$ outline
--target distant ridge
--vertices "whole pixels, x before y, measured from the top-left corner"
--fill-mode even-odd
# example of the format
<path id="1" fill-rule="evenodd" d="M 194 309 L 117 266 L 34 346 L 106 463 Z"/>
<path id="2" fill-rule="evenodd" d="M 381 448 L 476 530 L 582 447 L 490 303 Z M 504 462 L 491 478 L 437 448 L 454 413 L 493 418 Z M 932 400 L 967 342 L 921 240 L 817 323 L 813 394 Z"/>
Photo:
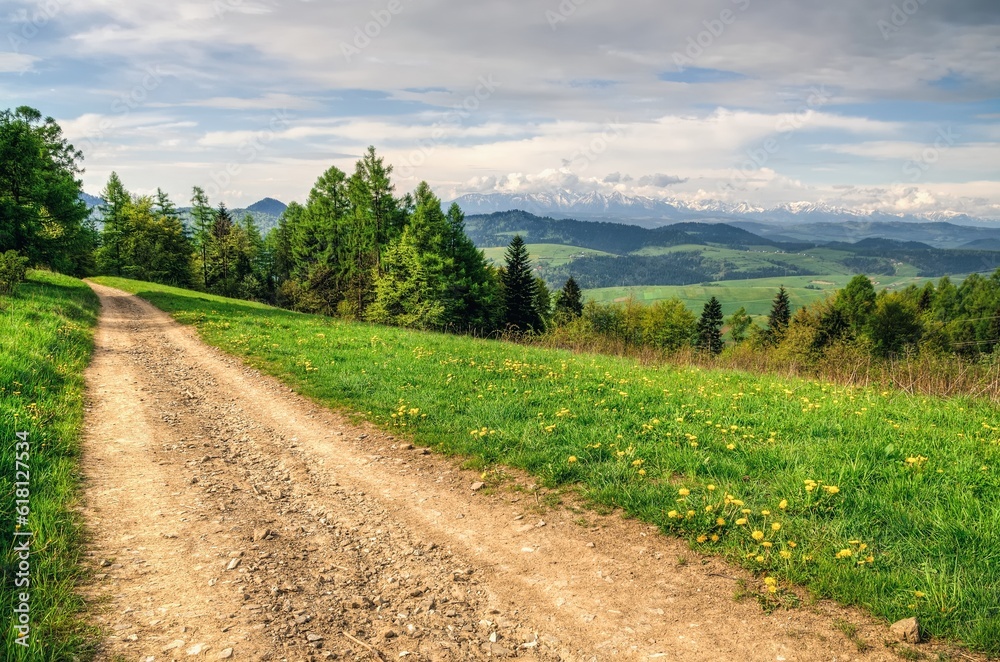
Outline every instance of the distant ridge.
<path id="1" fill-rule="evenodd" d="M 535 193 L 506 193 L 466 194 L 455 200 L 466 214 L 487 214 L 518 209 L 542 216 L 618 222 L 651 227 L 684 221 L 724 222 L 760 222 L 786 226 L 809 223 L 815 224 L 851 222 L 858 223 L 918 223 L 941 222 L 974 227 L 1000 227 L 1000 219 L 975 218 L 961 213 L 893 214 L 877 211 L 860 211 L 823 204 L 802 202 L 782 204 L 767 208 L 753 205 L 710 200 L 690 202 L 674 199 L 658 199 L 642 196 L 628 196 L 619 192 L 605 193 L 579 193 L 564 190 Z"/>
<path id="2" fill-rule="evenodd" d="M 79 198 L 87 205 L 88 209 L 93 209 L 103 204 L 104 200 L 100 197 L 91 195 L 85 192 L 80 192 Z"/>
<path id="3" fill-rule="evenodd" d="M 257 212 L 277 217 L 281 216 L 287 208 L 286 204 L 273 198 L 267 197 L 247 207 L 246 210 L 252 212 Z"/>

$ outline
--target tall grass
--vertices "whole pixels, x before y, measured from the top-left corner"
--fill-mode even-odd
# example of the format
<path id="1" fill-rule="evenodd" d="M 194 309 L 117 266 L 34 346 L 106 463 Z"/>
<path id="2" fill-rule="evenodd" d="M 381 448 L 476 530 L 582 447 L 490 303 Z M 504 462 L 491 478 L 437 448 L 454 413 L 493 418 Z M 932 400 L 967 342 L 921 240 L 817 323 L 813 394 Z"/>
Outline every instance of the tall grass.
<path id="1" fill-rule="evenodd" d="M 898 389 L 910 394 L 943 397 L 970 396 L 1000 403 L 1000 356 L 989 354 L 972 358 L 954 354 L 917 353 L 889 359 L 879 359 L 863 349 L 844 346 L 828 348 L 824 356 L 805 359 L 772 349 L 753 347 L 748 344 L 728 347 L 722 355 L 713 357 L 689 347 L 673 353 L 652 347 L 635 345 L 618 338 L 593 333 L 577 334 L 566 328 L 556 328 L 543 335 L 520 340 L 536 346 L 632 358 L 644 364 L 668 364 L 717 370 L 731 370 L 818 379 L 848 385 Z"/>
<path id="2" fill-rule="evenodd" d="M 808 586 L 816 595 L 863 607 L 888 620 L 917 615 L 928 633 L 961 641 L 972 648 L 1000 655 L 1000 412 L 985 399 L 917 397 L 900 391 L 796 378 L 660 364 L 644 365 L 630 358 L 610 357 L 352 323 L 125 280 L 101 278 L 101 282 L 135 292 L 197 329 L 205 340 L 288 382 L 309 397 L 353 412 L 439 451 L 474 457 L 485 470 L 496 464 L 525 468 L 550 485 L 576 484 L 593 502 L 614 506 L 686 539 L 702 552 L 717 554 L 757 572 Z"/>
<path id="3" fill-rule="evenodd" d="M 98 313 L 98 299 L 82 281 L 43 272 L 32 272 L 13 297 L 0 297 L 0 543 L 3 565 L 2 594 L 0 601 L 0 630 L 3 634 L 1 659 L 13 661 L 69 661 L 91 655 L 93 639 L 79 617 L 84 605 L 73 589 L 80 573 L 81 533 L 79 518 L 75 511 L 79 492 L 79 437 L 83 418 L 84 370 L 92 353 L 92 336 Z M 15 527 L 15 433 L 27 431 L 30 444 L 30 515 L 26 529 L 34 532 L 30 560 L 30 647 L 17 646 L 13 611 L 17 595 L 26 589 L 14 587 L 17 558 L 12 552 Z"/>

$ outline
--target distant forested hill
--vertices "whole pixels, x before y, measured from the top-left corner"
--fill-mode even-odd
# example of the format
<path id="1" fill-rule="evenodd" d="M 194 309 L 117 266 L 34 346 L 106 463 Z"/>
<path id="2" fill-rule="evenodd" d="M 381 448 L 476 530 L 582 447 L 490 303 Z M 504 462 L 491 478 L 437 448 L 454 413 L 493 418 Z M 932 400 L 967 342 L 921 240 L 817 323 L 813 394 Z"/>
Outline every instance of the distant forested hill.
<path id="1" fill-rule="evenodd" d="M 540 217 L 523 211 L 516 210 L 485 215 L 474 215 L 466 218 L 466 232 L 479 247 L 505 246 L 515 234 L 519 234 L 529 243 L 556 243 L 583 247 L 621 255 L 631 253 L 649 247 L 665 247 L 689 244 L 712 244 L 733 248 L 770 246 L 787 250 L 799 250 L 813 246 L 809 244 L 785 244 L 761 237 L 743 229 L 716 223 L 680 223 L 653 229 L 633 225 Z"/>

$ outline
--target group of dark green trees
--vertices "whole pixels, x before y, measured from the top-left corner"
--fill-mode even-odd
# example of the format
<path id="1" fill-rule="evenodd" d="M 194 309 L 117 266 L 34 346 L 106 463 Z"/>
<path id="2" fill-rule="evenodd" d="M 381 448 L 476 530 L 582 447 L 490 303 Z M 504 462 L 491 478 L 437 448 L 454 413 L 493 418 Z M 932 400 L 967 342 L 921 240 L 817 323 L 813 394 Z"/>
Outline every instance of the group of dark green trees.
<path id="1" fill-rule="evenodd" d="M 413 328 L 487 334 L 500 330 L 522 333 L 542 331 L 551 315 L 550 292 L 534 274 L 527 250 L 520 237 L 513 238 L 503 267 L 494 268 L 464 232 L 464 214 L 455 203 L 446 210 L 427 184 L 422 182 L 413 193 L 397 197 L 391 179 L 392 168 L 370 147 L 350 176 L 333 166 L 318 179 L 304 205 L 292 203 L 264 244 L 269 252 L 275 303 L 296 309 Z"/>
<path id="2" fill-rule="evenodd" d="M 871 280 L 863 275 L 855 277 L 832 297 L 802 308 L 793 315 L 783 342 L 785 351 L 803 358 L 816 358 L 839 346 L 850 346 L 862 349 L 878 357 L 887 357 L 918 353 L 940 354 L 953 353 L 968 356 L 981 356 L 995 353 L 1000 345 L 1000 269 L 990 275 L 970 274 L 957 287 L 946 275 L 937 283 L 929 282 L 921 287 L 913 285 L 899 291 L 877 290 Z"/>
<path id="3" fill-rule="evenodd" d="M 89 220 L 89 209 L 80 199 L 79 162 L 83 155 L 66 141 L 58 124 L 51 118 L 43 118 L 40 112 L 27 106 L 0 112 L 0 253 L 16 251 L 33 265 L 43 264 L 61 272 L 77 275 L 89 273 L 94 270 L 93 253 L 98 242 L 97 229 Z"/>

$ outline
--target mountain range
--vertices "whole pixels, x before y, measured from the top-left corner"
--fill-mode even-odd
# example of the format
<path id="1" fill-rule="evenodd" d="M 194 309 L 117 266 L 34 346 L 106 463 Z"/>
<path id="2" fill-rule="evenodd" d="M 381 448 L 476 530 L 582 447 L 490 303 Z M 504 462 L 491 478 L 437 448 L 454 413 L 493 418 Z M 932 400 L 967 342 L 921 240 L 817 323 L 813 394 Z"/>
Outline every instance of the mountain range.
<path id="1" fill-rule="evenodd" d="M 721 223 L 738 228 L 773 242 L 785 244 L 850 243 L 875 238 L 922 242 L 937 248 L 957 248 L 975 250 L 1000 250 L 1000 220 L 976 218 L 957 213 L 926 215 L 893 215 L 880 212 L 867 213 L 811 203 L 796 203 L 764 208 L 743 203 L 733 204 L 711 201 L 694 204 L 613 193 L 577 194 L 567 191 L 530 194 L 466 194 L 455 200 L 469 217 L 513 210 L 519 210 L 550 219 L 613 223 L 648 228 L 660 228 L 686 222 Z M 235 218 L 240 219 L 248 213 L 252 216 L 263 234 L 276 226 L 287 205 L 273 198 L 266 197 L 246 207 L 230 210 Z M 92 209 L 102 204 L 99 197 L 83 193 L 80 198 Z M 186 217 L 189 209 L 181 208 Z"/>
<path id="2" fill-rule="evenodd" d="M 581 194 L 563 190 L 537 193 L 507 193 L 466 194 L 455 200 L 466 214 L 483 214 L 518 209 L 555 218 L 573 218 L 581 220 L 602 220 L 629 223 L 650 227 L 656 227 L 682 221 L 722 222 L 747 221 L 787 224 L 813 223 L 872 222 L 916 223 L 941 222 L 973 226 L 1000 227 L 1000 219 L 983 219 L 953 212 L 922 215 L 903 214 L 895 215 L 877 211 L 866 212 L 813 203 L 788 203 L 768 208 L 742 203 L 730 203 L 712 200 L 695 202 L 656 199 L 642 196 L 628 196 L 618 192 L 607 194 L 595 192 Z"/>

